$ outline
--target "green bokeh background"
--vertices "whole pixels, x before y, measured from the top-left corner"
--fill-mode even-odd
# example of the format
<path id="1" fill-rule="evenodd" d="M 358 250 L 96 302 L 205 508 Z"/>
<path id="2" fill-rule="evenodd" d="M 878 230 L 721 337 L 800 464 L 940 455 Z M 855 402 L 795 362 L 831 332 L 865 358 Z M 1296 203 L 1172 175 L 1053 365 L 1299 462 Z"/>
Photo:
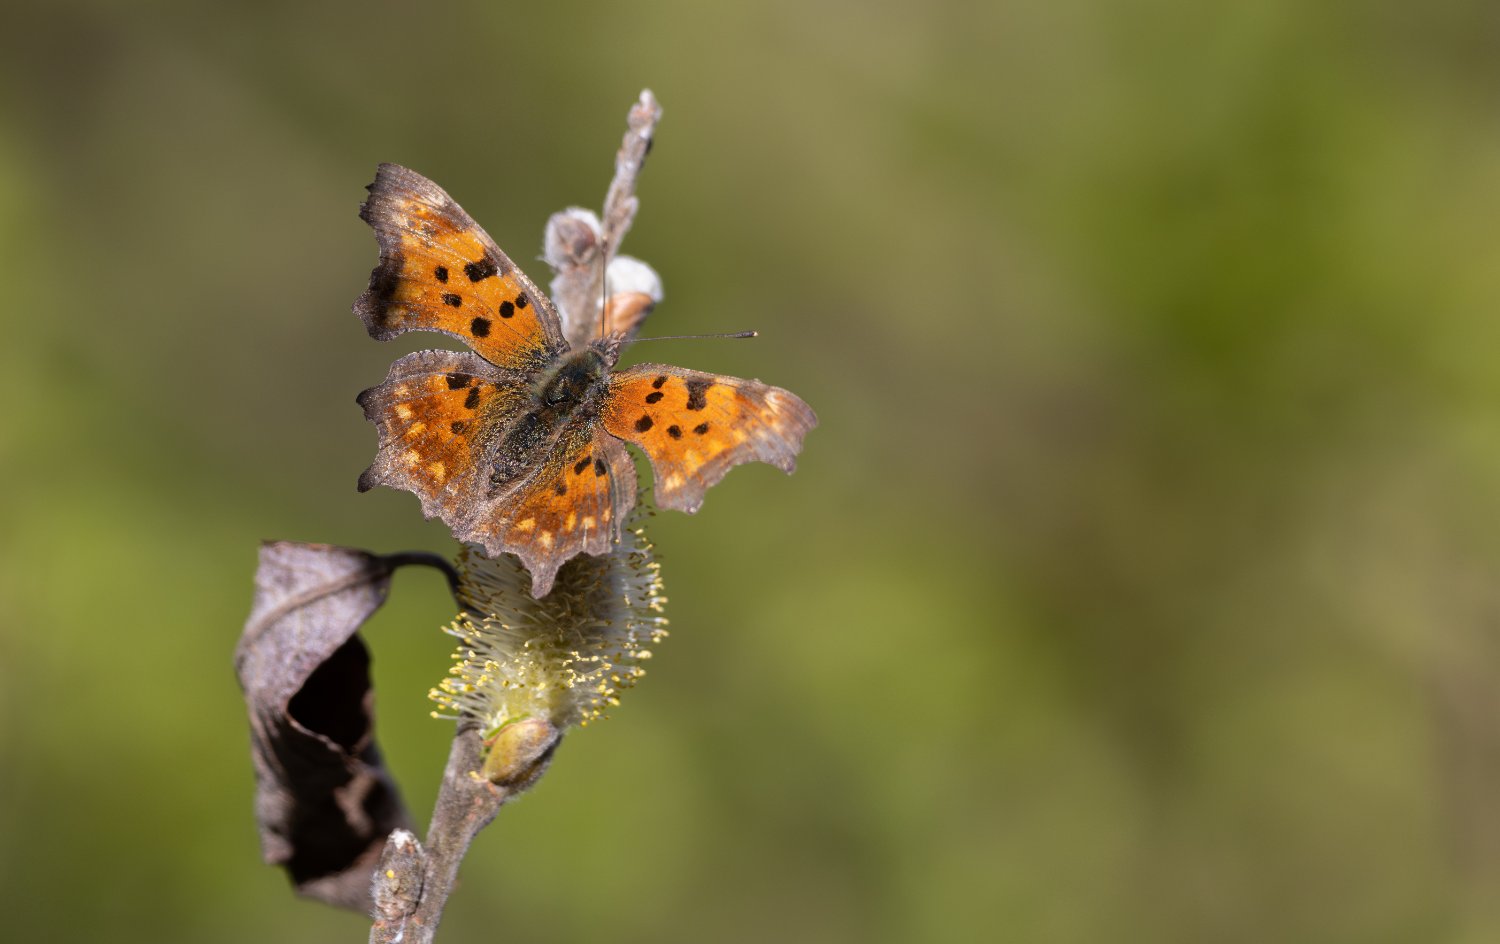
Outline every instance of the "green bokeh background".
<path id="1" fill-rule="evenodd" d="M 257 854 L 245 720 L 230 665 L 261 537 L 451 551 L 454 543 L 404 492 L 353 490 L 376 439 L 352 398 L 425 337 L 375 344 L 348 310 L 376 257 L 356 210 L 377 161 L 399 161 L 440 181 L 518 260 L 533 258 L 550 211 L 601 202 L 629 103 L 648 85 L 666 109 L 627 250 L 653 263 L 667 284 L 654 332 L 760 329 L 756 343 L 685 342 L 629 355 L 762 378 L 799 392 L 821 415 L 792 479 L 762 466 L 734 471 L 697 515 L 656 518 L 674 634 L 612 720 L 569 737 L 546 779 L 479 838 L 439 939 L 538 941 L 1482 942 L 1500 939 L 1500 184 L 1500 26 L 1491 3 L 1237 2 L 592 4 L 9 2 L 0 13 L 0 262 L 6 286 L 0 372 L 0 897 L 10 940 L 363 941 L 365 920 L 299 900 Z M 429 810 L 449 736 L 424 699 L 447 665 L 449 601 L 438 577 L 404 573 L 372 625 L 381 739 L 414 811 Z"/>

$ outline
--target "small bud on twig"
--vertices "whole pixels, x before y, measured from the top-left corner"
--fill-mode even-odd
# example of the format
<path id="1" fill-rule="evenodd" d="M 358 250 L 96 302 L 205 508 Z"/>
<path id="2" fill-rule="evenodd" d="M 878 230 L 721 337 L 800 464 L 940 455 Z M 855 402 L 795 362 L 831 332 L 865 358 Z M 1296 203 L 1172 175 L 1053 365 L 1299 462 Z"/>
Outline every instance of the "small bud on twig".
<path id="1" fill-rule="evenodd" d="M 523 791 L 542 775 L 562 735 L 549 721 L 539 718 L 529 718 L 510 723 L 484 742 L 488 751 L 480 774 L 491 783 L 511 788 L 516 793 Z"/>
<path id="2" fill-rule="evenodd" d="M 373 917 L 376 921 L 391 925 L 405 920 L 414 912 L 421 898 L 426 862 L 426 856 L 415 834 L 403 829 L 399 829 L 392 832 L 385 846 L 378 866 L 372 878 Z"/>

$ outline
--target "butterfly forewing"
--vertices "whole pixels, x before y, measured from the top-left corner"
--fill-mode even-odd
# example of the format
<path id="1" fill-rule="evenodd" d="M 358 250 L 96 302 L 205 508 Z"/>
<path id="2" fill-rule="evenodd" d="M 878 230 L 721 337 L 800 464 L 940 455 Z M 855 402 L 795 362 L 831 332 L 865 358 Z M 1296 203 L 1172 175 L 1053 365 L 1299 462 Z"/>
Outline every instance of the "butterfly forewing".
<path id="1" fill-rule="evenodd" d="M 396 164 L 381 164 L 360 215 L 375 229 L 381 257 L 368 288 L 354 306 L 372 336 L 384 341 L 408 330 L 434 330 L 457 337 L 490 362 L 506 369 L 538 371 L 566 349 L 558 318 L 549 301 L 445 191 L 423 176 Z"/>
<path id="2" fill-rule="evenodd" d="M 655 501 L 661 507 L 693 512 L 700 506 L 705 492 L 735 465 L 752 461 L 765 462 L 791 473 L 806 433 L 818 423 L 815 414 L 804 402 L 788 391 L 759 382 L 658 364 L 641 364 L 613 375 L 602 422 L 608 432 L 643 449 L 652 463 L 655 480 Z"/>

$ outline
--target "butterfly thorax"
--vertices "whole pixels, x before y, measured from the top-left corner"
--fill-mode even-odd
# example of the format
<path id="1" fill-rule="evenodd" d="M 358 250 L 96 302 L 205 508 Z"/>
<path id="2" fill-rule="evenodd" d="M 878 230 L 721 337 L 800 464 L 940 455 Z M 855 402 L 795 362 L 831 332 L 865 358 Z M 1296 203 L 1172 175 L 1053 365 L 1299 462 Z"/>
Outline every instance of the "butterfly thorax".
<path id="1" fill-rule="evenodd" d="M 542 373 L 540 381 L 536 386 L 535 399 L 539 410 L 556 412 L 560 416 L 569 416 L 590 401 L 596 401 L 604 392 L 610 370 L 604 356 L 592 346 L 563 356 L 557 361 L 556 366 Z"/>
<path id="2" fill-rule="evenodd" d="M 539 457 L 546 454 L 565 432 L 590 426 L 600 413 L 607 393 L 610 363 L 607 353 L 591 347 L 564 355 L 537 376 L 528 407 L 504 430 L 495 448 L 489 483 L 494 488 L 502 488 L 536 466 Z"/>

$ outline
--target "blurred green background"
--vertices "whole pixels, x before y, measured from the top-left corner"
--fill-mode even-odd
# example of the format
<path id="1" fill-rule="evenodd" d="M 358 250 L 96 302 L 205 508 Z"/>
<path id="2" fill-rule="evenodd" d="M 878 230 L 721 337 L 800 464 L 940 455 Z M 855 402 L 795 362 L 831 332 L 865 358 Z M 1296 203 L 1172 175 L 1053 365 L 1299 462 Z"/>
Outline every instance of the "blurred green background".
<path id="1" fill-rule="evenodd" d="M 612 720 L 569 737 L 546 779 L 479 838 L 439 939 L 554 941 L 1482 942 L 1500 939 L 1500 229 L 1500 25 L 1492 3 L 1106 2 L 648 4 L 9 2 L 0 14 L 0 265 L 5 277 L 0 444 L 0 900 L 14 941 L 362 941 L 365 920 L 293 898 L 281 873 L 258 862 L 246 728 L 230 656 L 249 603 L 257 540 L 274 536 L 387 550 L 455 548 L 405 492 L 354 492 L 376 438 L 352 400 L 400 353 L 442 341 L 372 342 L 349 310 L 377 255 L 356 210 L 378 161 L 399 161 L 439 181 L 520 261 L 535 257 L 549 212 L 601 202 L 629 104 L 649 85 L 666 110 L 626 251 L 652 262 L 667 284 L 654 333 L 760 329 L 756 343 L 685 342 L 625 355 L 762 378 L 800 393 L 822 416 L 794 477 L 746 467 L 715 488 L 700 515 L 656 518 L 674 634 Z M 447 667 L 450 604 L 436 575 L 405 573 L 367 635 L 375 654 L 381 739 L 413 809 L 426 820 L 448 741 L 424 697 Z"/>

